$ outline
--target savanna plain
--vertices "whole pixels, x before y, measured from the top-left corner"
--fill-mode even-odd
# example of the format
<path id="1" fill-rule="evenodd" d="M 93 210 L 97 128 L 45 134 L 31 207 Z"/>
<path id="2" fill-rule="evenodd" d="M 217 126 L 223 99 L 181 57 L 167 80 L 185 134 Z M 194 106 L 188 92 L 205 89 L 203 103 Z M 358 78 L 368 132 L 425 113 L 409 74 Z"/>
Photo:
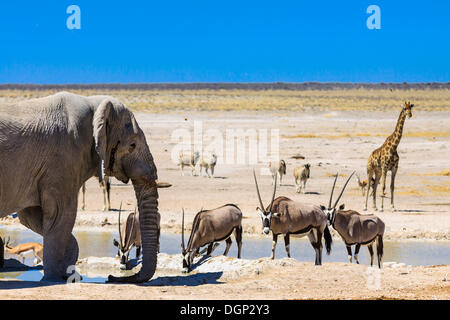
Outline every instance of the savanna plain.
<path id="1" fill-rule="evenodd" d="M 286 160 L 287 172 L 276 193 L 300 202 L 327 205 L 334 176 L 339 171 L 338 190 L 353 171 L 366 180 L 366 166 L 369 155 L 393 132 L 404 101 L 414 102 L 413 117 L 406 120 L 398 152 L 400 160 L 395 189 L 396 212 L 390 210 L 389 197 L 385 198 L 385 212 L 373 211 L 370 197 L 367 213 L 363 211 L 364 199 L 355 177 L 350 182 L 341 201 L 346 207 L 364 214 L 376 213 L 386 224 L 385 241 L 426 241 L 450 244 L 450 89 L 406 88 L 398 90 L 360 88 L 316 90 L 182 89 L 153 90 L 129 89 L 73 89 L 68 91 L 84 95 L 107 94 L 118 98 L 132 110 L 145 133 L 158 170 L 159 180 L 171 183 L 172 187 L 159 190 L 159 211 L 161 215 L 161 232 L 181 234 L 181 208 L 185 209 L 185 235 L 189 234 L 194 216 L 201 209 L 212 209 L 228 203 L 238 204 L 243 213 L 243 251 L 253 249 L 246 246 L 246 239 L 262 238 L 271 243 L 272 237 L 261 233 L 261 220 L 254 210 L 258 204 L 252 172 L 256 170 L 264 205 L 270 201 L 272 191 L 271 176 L 263 173 L 268 164 L 261 159 L 255 164 L 249 163 L 249 138 L 246 139 L 244 162 L 219 160 L 213 178 L 208 178 L 196 168 L 196 175 L 192 176 L 186 167 L 182 177 L 173 151 L 180 146 L 179 132 L 186 132 L 193 142 L 195 130 L 219 133 L 223 139 L 222 149 L 216 145 L 215 153 L 226 156 L 227 131 L 247 130 L 266 131 L 270 150 L 270 132 L 277 132 L 280 159 Z M 378 286 L 368 285 L 368 265 L 343 262 L 326 262 L 321 266 L 314 266 L 314 261 L 302 261 L 286 257 L 283 245 L 278 245 L 275 261 L 270 259 L 270 249 L 266 258 L 240 261 L 234 256 L 222 257 L 218 251 L 202 267 L 187 276 L 181 276 L 181 256 L 161 253 L 158 265 L 161 269 L 150 282 L 140 285 L 125 285 L 100 283 L 54 284 L 15 280 L 0 280 L 0 297 L 4 299 L 152 299 L 450 299 L 450 268 L 448 263 L 422 266 L 388 265 L 381 269 Z M 96 179 L 92 178 L 86 182 L 86 209 L 79 208 L 75 229 L 95 232 L 117 230 L 118 209 L 121 203 L 123 212 L 132 212 L 136 205 L 133 187 L 113 179 L 111 190 L 111 211 L 103 212 L 103 195 Z M 16 101 L 49 95 L 61 90 L 53 89 L 1 89 L 0 102 Z M 296 193 L 292 169 L 307 163 L 311 164 L 311 176 L 306 185 L 306 193 Z M 19 225 L 18 219 L 7 217 L 0 223 L 13 227 Z M 330 255 L 347 256 L 345 249 L 335 249 Z M 343 242 L 337 232 L 330 228 L 335 243 Z M 381 184 L 378 188 L 377 204 L 380 208 Z M 386 190 L 388 197 L 390 178 L 388 174 Z M 204 146 L 212 142 L 204 137 Z M 164 275 L 164 267 L 173 273 Z M 257 144 L 263 140 L 257 135 Z"/>

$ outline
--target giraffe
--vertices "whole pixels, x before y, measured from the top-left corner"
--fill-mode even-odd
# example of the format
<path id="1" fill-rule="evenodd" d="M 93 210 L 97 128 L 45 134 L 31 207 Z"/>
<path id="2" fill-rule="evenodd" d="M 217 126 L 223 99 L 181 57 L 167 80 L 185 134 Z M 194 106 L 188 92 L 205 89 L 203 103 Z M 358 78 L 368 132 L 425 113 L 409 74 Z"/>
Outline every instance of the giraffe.
<path id="1" fill-rule="evenodd" d="M 399 158 L 397 150 L 402 134 L 404 124 L 406 117 L 411 118 L 412 116 L 412 109 L 414 105 L 405 101 L 404 106 L 401 111 L 394 132 L 385 141 L 383 145 L 372 152 L 368 160 L 367 167 L 367 175 L 369 182 L 375 174 L 375 181 L 373 187 L 373 208 L 377 211 L 376 202 L 376 190 L 381 178 L 382 188 L 381 210 L 382 212 L 384 207 L 385 185 L 386 175 L 388 171 L 391 171 L 391 182 L 390 186 L 391 196 L 391 202 L 392 210 L 395 211 L 394 202 L 394 194 L 395 178 L 398 168 Z M 364 210 L 366 211 L 370 188 L 367 188 L 365 204 Z"/>

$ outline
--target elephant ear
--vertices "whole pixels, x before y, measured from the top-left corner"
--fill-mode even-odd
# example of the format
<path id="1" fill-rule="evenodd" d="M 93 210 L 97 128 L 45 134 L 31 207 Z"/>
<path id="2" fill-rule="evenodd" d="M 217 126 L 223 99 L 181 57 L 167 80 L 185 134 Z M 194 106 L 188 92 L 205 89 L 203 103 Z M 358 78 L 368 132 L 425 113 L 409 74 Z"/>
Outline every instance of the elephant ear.
<path id="1" fill-rule="evenodd" d="M 98 154 L 100 156 L 101 162 L 98 169 L 102 172 L 99 176 L 101 182 L 104 174 L 102 164 L 105 169 L 109 167 L 109 163 L 110 159 L 107 156 L 107 147 L 108 143 L 107 139 L 108 127 L 108 122 L 113 106 L 112 102 L 105 98 L 100 104 L 94 114 L 93 123 L 93 132 L 95 143 L 95 147 Z"/>

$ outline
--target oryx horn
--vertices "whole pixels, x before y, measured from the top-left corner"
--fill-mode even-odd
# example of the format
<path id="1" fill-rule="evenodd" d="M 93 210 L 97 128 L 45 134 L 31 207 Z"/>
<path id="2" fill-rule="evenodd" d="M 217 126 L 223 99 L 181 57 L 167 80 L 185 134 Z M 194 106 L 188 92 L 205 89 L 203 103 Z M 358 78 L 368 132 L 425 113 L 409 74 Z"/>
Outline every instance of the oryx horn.
<path id="1" fill-rule="evenodd" d="M 131 227 L 128 240 L 125 247 L 126 248 L 128 249 L 129 245 L 129 241 L 130 242 L 132 238 L 132 234 L 135 223 L 136 215 L 136 206 L 135 209 L 134 213 Z"/>
<path id="2" fill-rule="evenodd" d="M 123 242 L 121 230 L 121 215 L 122 201 L 121 201 L 119 210 L 118 223 L 119 234 L 120 246 L 123 246 Z"/>
<path id="3" fill-rule="evenodd" d="M 335 208 L 339 201 L 343 193 L 344 192 L 347 185 L 350 180 L 355 172 L 354 170 L 353 172 L 349 177 L 344 185 L 340 194 L 338 198 L 334 204 L 333 208 Z"/>
<path id="4" fill-rule="evenodd" d="M 273 194 L 269 209 L 269 212 L 272 212 L 272 207 L 275 197 L 276 191 L 277 177 L 277 173 L 275 176 L 274 187 Z"/>
<path id="5" fill-rule="evenodd" d="M 264 206 L 262 202 L 258 186 L 256 175 L 254 169 L 253 170 L 253 174 L 255 182 L 256 189 L 259 201 L 261 208 L 260 206 L 261 211 L 263 211 L 264 213 L 265 209 Z"/>
<path id="6" fill-rule="evenodd" d="M 336 173 L 336 175 L 332 188 L 330 197 L 329 202 L 328 208 L 331 208 L 332 199 L 335 186 L 338 176 L 338 173 Z"/>
<path id="7" fill-rule="evenodd" d="M 183 255 L 185 251 L 184 234 L 184 208 L 182 208 L 182 230 L 181 245 L 183 253 Z"/>

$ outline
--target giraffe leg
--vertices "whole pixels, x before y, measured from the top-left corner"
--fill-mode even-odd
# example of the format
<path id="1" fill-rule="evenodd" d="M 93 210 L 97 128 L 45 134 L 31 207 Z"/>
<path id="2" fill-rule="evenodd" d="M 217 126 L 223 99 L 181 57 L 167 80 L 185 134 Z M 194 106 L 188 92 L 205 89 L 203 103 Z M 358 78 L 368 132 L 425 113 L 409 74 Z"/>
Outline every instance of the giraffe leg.
<path id="1" fill-rule="evenodd" d="M 381 203 L 381 210 L 379 211 L 383 212 L 384 210 L 384 205 L 385 191 L 385 186 L 387 170 L 388 169 L 384 168 L 382 170 L 381 178 L 382 186 Z"/>
<path id="2" fill-rule="evenodd" d="M 375 183 L 373 189 L 373 194 L 372 192 L 373 198 L 373 208 L 376 212 L 378 210 L 376 204 L 376 190 L 379 183 L 381 177 L 381 173 L 380 172 L 376 172 L 375 175 Z"/>
<path id="3" fill-rule="evenodd" d="M 367 188 L 365 204 L 364 211 L 367 211 L 367 205 L 368 201 L 369 193 L 370 188 Z M 374 172 L 371 170 L 367 170 L 367 173 L 368 181 L 371 181 L 371 179 L 373 176 Z"/>
<path id="4" fill-rule="evenodd" d="M 394 204 L 394 194 L 395 182 L 395 178 L 397 171 L 398 167 L 396 166 L 392 169 L 391 182 L 390 186 L 391 196 L 391 205 L 392 211 L 396 211 Z"/>

